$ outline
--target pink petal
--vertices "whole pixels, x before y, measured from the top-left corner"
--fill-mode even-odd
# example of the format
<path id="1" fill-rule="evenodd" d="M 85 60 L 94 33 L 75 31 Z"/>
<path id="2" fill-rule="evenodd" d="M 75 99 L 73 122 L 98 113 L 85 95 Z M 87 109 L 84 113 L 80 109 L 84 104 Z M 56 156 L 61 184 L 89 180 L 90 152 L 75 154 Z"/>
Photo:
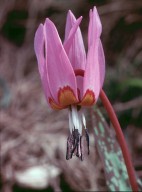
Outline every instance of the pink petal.
<path id="1" fill-rule="evenodd" d="M 49 88 L 49 86 L 47 78 L 47 72 L 45 63 L 44 48 L 44 41 L 43 26 L 41 23 L 37 30 L 35 35 L 34 42 L 34 47 L 38 63 L 38 67 L 41 78 L 43 88 L 45 95 L 47 99 L 47 101 L 48 101 L 50 97 L 52 98 Z"/>
<path id="2" fill-rule="evenodd" d="M 66 93 L 72 93 L 77 99 L 77 88 L 76 81 L 73 69 L 68 58 L 64 49 L 57 31 L 55 26 L 51 20 L 47 19 L 44 25 L 45 44 L 46 50 L 46 64 L 49 82 L 49 87 L 53 96 L 54 100 L 58 103 L 59 103 L 59 95 L 61 91 L 61 99 L 63 103 L 66 103 L 66 101 L 62 99 L 66 98 L 67 94 L 63 94 Z"/>
<path id="3" fill-rule="evenodd" d="M 104 58 L 103 49 L 100 42 L 100 37 L 102 29 L 101 23 L 97 12 L 96 8 L 94 8 L 93 11 L 94 12 L 90 11 L 90 20 L 89 24 L 88 41 L 88 46 L 87 63 L 85 71 L 84 80 L 83 91 L 84 97 L 82 103 L 84 103 L 84 105 L 91 105 L 91 103 L 96 102 L 99 96 L 100 90 L 102 87 L 105 72 L 104 63 L 105 65 Z"/>
<path id="4" fill-rule="evenodd" d="M 76 33 L 78 28 L 79 28 L 79 26 L 82 20 L 82 16 L 80 17 L 76 20 L 75 21 L 69 32 L 68 36 L 65 37 L 65 40 L 63 44 L 64 48 L 66 51 L 66 52 L 70 52 L 69 51 L 71 47 Z"/>
<path id="5" fill-rule="evenodd" d="M 97 10 L 95 6 L 93 10 L 94 11 L 90 10 L 90 19 L 88 33 L 88 48 L 92 45 L 94 45 L 94 43 L 96 40 L 96 39 L 100 38 L 100 36 L 102 32 L 102 26 Z"/>
<path id="6" fill-rule="evenodd" d="M 69 58 L 71 63 L 74 70 L 77 69 L 85 69 L 86 59 L 86 55 L 83 41 L 81 31 L 79 27 L 79 25 L 82 19 L 82 17 L 81 17 L 77 20 L 71 11 L 69 11 L 67 17 L 66 26 L 65 35 L 65 39 L 64 46 L 67 54 Z M 69 44 L 69 46 L 66 45 Z"/>

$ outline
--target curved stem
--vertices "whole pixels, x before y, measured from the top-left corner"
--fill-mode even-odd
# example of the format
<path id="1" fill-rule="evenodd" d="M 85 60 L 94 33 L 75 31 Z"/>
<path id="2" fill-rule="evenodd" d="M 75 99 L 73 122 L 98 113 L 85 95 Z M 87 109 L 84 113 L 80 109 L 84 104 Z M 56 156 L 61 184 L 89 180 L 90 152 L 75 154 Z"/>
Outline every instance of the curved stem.
<path id="1" fill-rule="evenodd" d="M 112 106 L 103 90 L 101 90 L 100 94 L 100 98 L 108 114 L 114 128 L 116 133 L 117 138 L 121 148 L 124 159 L 126 166 L 130 182 L 131 186 L 133 191 L 138 191 L 138 188 L 136 180 L 135 173 L 132 163 L 131 159 L 127 146 L 125 139 L 123 134 L 119 123 L 115 113 L 112 107 Z"/>

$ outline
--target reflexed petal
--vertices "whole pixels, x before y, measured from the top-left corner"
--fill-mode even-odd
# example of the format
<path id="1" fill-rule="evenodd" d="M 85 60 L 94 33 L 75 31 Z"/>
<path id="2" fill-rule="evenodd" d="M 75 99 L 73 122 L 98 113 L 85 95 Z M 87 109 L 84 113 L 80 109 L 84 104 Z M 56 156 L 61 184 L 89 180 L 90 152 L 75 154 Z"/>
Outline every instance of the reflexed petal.
<path id="1" fill-rule="evenodd" d="M 97 10 L 95 6 L 93 10 L 94 11 L 90 10 L 89 16 L 90 14 L 90 18 L 88 32 L 88 50 L 91 45 L 94 46 L 96 39 L 100 38 L 100 37 L 102 30 L 102 26 Z"/>
<path id="2" fill-rule="evenodd" d="M 71 10 L 69 10 L 67 14 L 66 24 L 65 29 L 65 42 L 67 40 L 71 29 L 73 26 L 76 20 L 76 19 Z"/>
<path id="3" fill-rule="evenodd" d="M 100 70 L 101 74 L 100 74 L 101 88 L 103 86 L 105 75 L 105 57 L 103 47 L 100 39 L 99 46 L 99 58 Z"/>
<path id="4" fill-rule="evenodd" d="M 66 25 L 65 36 L 65 41 L 64 46 L 67 54 L 69 58 L 72 65 L 73 69 L 85 69 L 86 59 L 86 55 L 83 41 L 81 32 L 79 27 L 78 27 L 81 21 L 82 17 L 81 17 L 77 20 L 71 11 L 69 11 L 67 17 Z M 68 43 L 71 46 L 67 46 Z M 75 32 L 76 30 L 76 34 Z"/>
<path id="5" fill-rule="evenodd" d="M 38 63 L 38 67 L 41 78 L 42 84 L 44 91 L 47 101 L 49 101 L 49 97 L 50 98 L 52 97 L 50 92 L 47 78 L 47 72 L 45 63 L 44 48 L 44 40 L 43 25 L 41 24 L 38 28 L 35 35 L 34 43 L 34 47 Z"/>
<path id="6" fill-rule="evenodd" d="M 77 31 L 77 29 L 78 29 L 80 24 L 82 20 L 82 16 L 80 17 L 76 20 L 75 21 L 73 25 L 70 29 L 68 35 L 66 32 L 67 36 L 66 34 L 65 39 L 63 45 L 66 52 L 67 53 L 68 53 L 72 45 L 73 41 L 75 37 L 75 35 Z"/>
<path id="7" fill-rule="evenodd" d="M 62 106 L 72 104 L 77 102 L 77 88 L 76 81 L 73 69 L 68 58 L 64 49 L 57 31 L 55 25 L 48 19 L 47 18 L 44 27 L 45 42 L 46 54 L 46 64 L 49 82 L 49 87 L 53 96 L 54 100 Z"/>
<path id="8" fill-rule="evenodd" d="M 90 20 L 89 24 L 88 41 L 88 46 L 87 63 L 85 71 L 84 80 L 83 91 L 84 95 L 83 99 L 81 103 L 83 105 L 91 105 L 95 102 L 96 102 L 99 96 L 100 90 L 102 88 L 102 84 L 104 77 L 104 57 L 102 47 L 100 43 L 100 37 L 102 29 L 102 28 L 98 14 L 96 8 L 94 8 L 93 11 L 94 12 L 90 11 Z"/>

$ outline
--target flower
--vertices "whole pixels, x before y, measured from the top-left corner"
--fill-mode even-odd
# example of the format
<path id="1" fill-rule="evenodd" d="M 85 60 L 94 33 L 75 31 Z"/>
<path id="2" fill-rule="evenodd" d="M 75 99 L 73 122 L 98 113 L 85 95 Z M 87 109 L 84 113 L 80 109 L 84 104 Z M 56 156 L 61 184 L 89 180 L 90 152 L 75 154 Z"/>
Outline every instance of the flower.
<path id="1" fill-rule="evenodd" d="M 88 154 L 89 152 L 89 141 L 88 130 L 87 132 L 85 117 L 81 109 L 84 106 L 91 106 L 97 102 L 103 83 L 105 74 L 105 62 L 103 48 L 101 43 L 100 36 L 102 31 L 102 27 L 98 13 L 96 7 L 94 7 L 93 10 L 90 10 L 90 17 L 88 31 L 88 51 L 86 55 L 82 36 L 81 31 L 79 26 L 83 17 L 79 17 L 77 20 L 71 11 L 68 12 L 66 23 L 65 34 L 65 39 L 63 45 L 56 28 L 53 22 L 48 18 L 46 20 L 44 24 L 40 24 L 37 30 L 35 35 L 34 46 L 38 64 L 39 71 L 45 95 L 48 103 L 51 108 L 55 109 L 59 109 L 69 108 L 69 122 L 70 134 L 67 141 L 67 153 L 66 158 L 70 159 L 75 152 L 79 158 L 83 159 L 82 148 L 82 127 L 86 128 L 85 129 L 86 137 L 88 148 Z"/>

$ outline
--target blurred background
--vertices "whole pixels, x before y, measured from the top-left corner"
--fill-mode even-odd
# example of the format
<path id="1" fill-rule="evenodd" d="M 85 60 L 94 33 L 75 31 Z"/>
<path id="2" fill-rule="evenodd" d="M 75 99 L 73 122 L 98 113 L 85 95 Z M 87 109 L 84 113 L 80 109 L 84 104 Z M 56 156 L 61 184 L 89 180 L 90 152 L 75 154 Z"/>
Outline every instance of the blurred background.
<path id="1" fill-rule="evenodd" d="M 85 45 L 87 48 L 88 15 L 89 11 L 94 5 L 97 6 L 103 26 L 102 38 L 106 60 L 106 76 L 104 85 L 104 89 L 112 103 L 117 114 L 132 155 L 134 165 L 138 175 L 142 178 L 142 0 L 56 0 L 0 0 L 0 135 L 0 167 L 0 188 L 2 192 L 34 192 L 38 191 L 42 192 L 47 191 L 83 191 L 106 190 L 106 185 L 103 168 L 94 143 L 94 138 L 91 132 L 91 125 L 88 117 L 88 122 L 91 144 L 91 154 L 82 162 L 75 158 L 69 161 L 65 161 L 66 145 L 66 141 L 68 134 L 68 117 L 66 109 L 59 112 L 48 109 L 42 89 L 33 47 L 34 34 L 39 24 L 44 22 L 45 18 L 49 17 L 55 24 L 63 41 L 67 10 L 72 10 L 76 17 L 83 16 L 81 27 Z M 98 106 L 103 110 L 100 102 Z M 86 110 L 86 114 L 90 113 Z"/>

